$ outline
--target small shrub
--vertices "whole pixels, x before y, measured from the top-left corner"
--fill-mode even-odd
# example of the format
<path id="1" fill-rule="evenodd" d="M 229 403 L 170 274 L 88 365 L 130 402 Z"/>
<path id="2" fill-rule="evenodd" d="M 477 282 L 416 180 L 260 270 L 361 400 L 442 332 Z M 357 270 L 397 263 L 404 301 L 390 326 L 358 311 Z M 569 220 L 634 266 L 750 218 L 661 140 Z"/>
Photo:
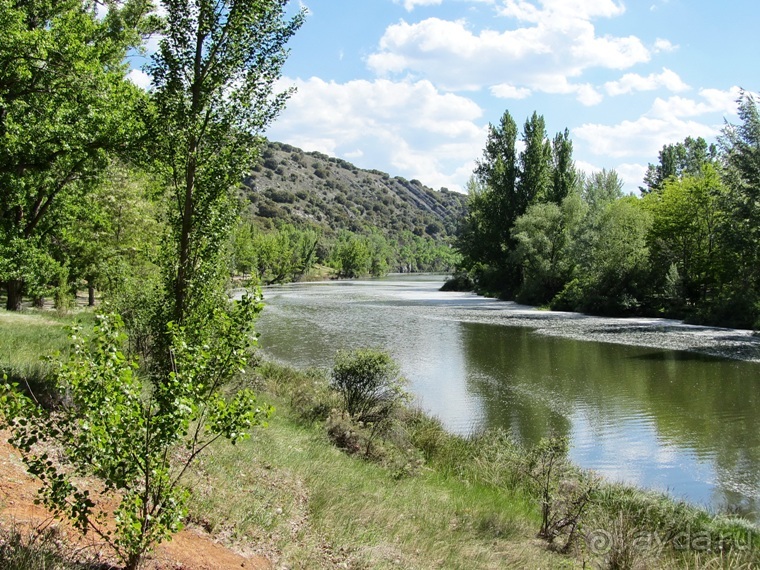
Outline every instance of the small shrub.
<path id="1" fill-rule="evenodd" d="M 376 423 L 387 419 L 393 410 L 406 396 L 404 389 L 406 382 L 401 376 L 398 366 L 386 352 L 372 349 L 361 349 L 350 352 L 340 351 L 336 357 L 331 379 L 331 387 L 339 393 L 343 402 L 343 409 L 356 420 L 367 423 Z"/>
<path id="2" fill-rule="evenodd" d="M 571 473 L 567 458 L 568 444 L 567 438 L 553 435 L 543 439 L 530 451 L 527 461 L 527 474 L 532 481 L 539 496 L 541 507 L 541 525 L 538 535 L 550 544 L 561 535 L 566 536 L 565 544 L 559 549 L 564 552 L 568 551 L 574 540 L 583 515 L 591 503 L 593 496 L 600 484 L 598 478 L 592 476 L 578 477 L 576 473 Z"/>
<path id="3" fill-rule="evenodd" d="M 384 423 L 374 423 L 366 424 L 352 417 L 344 411 L 333 409 L 326 419 L 325 425 L 328 436 L 335 446 L 343 450 L 350 455 L 359 455 L 366 459 L 381 462 L 386 459 L 387 453 L 384 445 L 378 442 L 378 436 L 383 432 Z"/>

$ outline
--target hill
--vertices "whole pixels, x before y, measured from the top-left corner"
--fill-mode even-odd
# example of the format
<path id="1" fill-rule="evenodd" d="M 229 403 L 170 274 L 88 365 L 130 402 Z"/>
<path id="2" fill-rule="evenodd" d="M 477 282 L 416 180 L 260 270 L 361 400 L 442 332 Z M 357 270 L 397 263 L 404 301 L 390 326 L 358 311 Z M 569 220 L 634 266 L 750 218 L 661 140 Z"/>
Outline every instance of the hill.
<path id="1" fill-rule="evenodd" d="M 443 188 L 437 191 L 425 186 L 418 180 L 408 180 L 375 170 L 364 170 L 342 159 L 330 157 L 318 152 L 307 152 L 286 144 L 270 142 L 263 148 L 261 160 L 245 181 L 241 197 L 248 207 L 249 213 L 261 227 L 274 227 L 274 220 L 319 230 L 328 235 L 344 230 L 365 234 L 377 229 L 387 238 L 392 239 L 407 230 L 420 237 L 429 237 L 441 242 L 454 234 L 458 220 L 465 211 L 466 195 Z"/>

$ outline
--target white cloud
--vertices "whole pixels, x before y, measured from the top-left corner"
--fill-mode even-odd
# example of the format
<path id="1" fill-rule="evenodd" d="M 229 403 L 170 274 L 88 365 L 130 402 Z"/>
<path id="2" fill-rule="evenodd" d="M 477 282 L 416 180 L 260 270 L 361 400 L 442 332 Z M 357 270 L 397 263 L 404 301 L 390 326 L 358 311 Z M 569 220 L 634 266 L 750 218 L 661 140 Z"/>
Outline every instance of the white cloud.
<path id="1" fill-rule="evenodd" d="M 403 0 L 403 5 L 406 10 L 410 12 L 414 10 L 416 6 L 421 6 L 440 5 L 442 2 L 442 0 Z M 402 3 L 401 0 L 393 0 L 397 3 Z"/>
<path id="2" fill-rule="evenodd" d="M 521 88 L 508 84 L 499 84 L 491 87 L 490 90 L 492 95 L 499 98 L 510 99 L 524 99 L 531 95 L 532 91 L 527 88 Z"/>
<path id="3" fill-rule="evenodd" d="M 537 91 L 552 94 L 574 94 L 579 102 L 585 106 L 593 106 L 598 104 L 603 100 L 603 96 L 592 85 L 587 83 L 581 84 L 576 84 L 569 82 L 567 78 L 560 74 L 537 74 L 535 77 Z"/>
<path id="4" fill-rule="evenodd" d="M 345 83 L 330 82 L 314 77 L 307 80 L 283 81 L 283 85 L 295 83 L 298 90 L 281 116 L 267 134 L 270 138 L 304 148 L 355 160 L 360 167 L 385 169 L 390 173 L 418 179 L 431 186 L 446 186 L 452 189 L 463 187 L 481 150 L 486 133 L 480 122 L 483 110 L 470 99 L 450 93 L 441 93 L 428 81 L 355 80 Z"/>
<path id="5" fill-rule="evenodd" d="M 638 189 L 638 187 L 643 185 L 644 178 L 648 166 L 636 163 L 620 163 L 615 168 L 623 181 L 627 190 Z M 653 162 L 655 159 L 653 156 Z"/>
<path id="6" fill-rule="evenodd" d="M 645 77 L 634 73 L 626 74 L 619 80 L 605 83 L 604 87 L 608 94 L 614 96 L 625 94 L 629 94 L 638 91 L 649 91 L 658 89 L 663 87 L 673 92 L 683 92 L 691 88 L 682 80 L 678 74 L 664 67 L 660 74 L 653 73 Z"/>
<path id="7" fill-rule="evenodd" d="M 126 76 L 128 80 L 132 82 L 139 87 L 146 90 L 150 87 L 152 81 L 152 77 L 146 73 L 141 70 L 137 69 L 132 69 Z"/>
<path id="8" fill-rule="evenodd" d="M 593 154 L 618 158 L 644 156 L 656 157 L 663 145 L 684 140 L 688 136 L 710 139 L 718 135 L 722 126 L 723 116 L 736 114 L 736 97 L 740 91 L 737 86 L 725 91 L 710 89 L 704 89 L 699 92 L 700 100 L 676 96 L 665 99 L 657 98 L 648 112 L 634 120 L 626 120 L 614 125 L 592 124 L 588 123 L 573 129 L 573 136 L 587 144 Z"/>
<path id="9" fill-rule="evenodd" d="M 677 50 L 679 46 L 672 44 L 668 39 L 657 38 L 654 44 L 654 50 L 657 52 L 671 52 Z"/>
<path id="10" fill-rule="evenodd" d="M 523 0 L 505 0 L 504 7 L 499 11 L 502 15 L 512 17 L 522 21 L 537 23 L 541 21 L 547 16 L 586 19 L 601 17 L 609 18 L 623 14 L 625 10 L 624 4 L 608 0 L 540 0 L 541 9 L 535 3 Z"/>
<path id="11" fill-rule="evenodd" d="M 505 85 L 535 91 L 547 91 L 540 78 L 548 75 L 562 77 L 566 83 L 593 68 L 624 69 L 650 60 L 650 53 L 638 37 L 632 36 L 622 37 L 597 34 L 591 19 L 597 17 L 612 17 L 623 13 L 623 6 L 610 0 L 544 0 L 540 5 L 519 0 L 505 2 L 500 13 L 518 21 L 513 29 L 493 30 L 472 30 L 466 21 L 429 18 L 416 23 L 399 22 L 388 27 L 380 40 L 378 50 L 366 59 L 369 69 L 382 77 L 405 74 L 419 78 L 423 77 L 448 90 L 468 90 Z M 585 85 L 565 92 L 578 94 L 584 104 L 593 104 L 600 99 Z"/>
<path id="12" fill-rule="evenodd" d="M 361 158 L 364 156 L 364 152 L 360 149 L 357 149 L 357 150 L 345 152 L 343 155 L 345 158 L 350 160 L 355 159 Z"/>
<path id="13" fill-rule="evenodd" d="M 725 91 L 714 89 L 702 89 L 699 93 L 703 100 L 697 100 L 675 96 L 667 99 L 656 98 L 649 113 L 651 117 L 663 118 L 674 117 L 678 118 L 687 117 L 695 117 L 712 113 L 719 113 L 723 115 L 735 115 L 737 108 L 736 101 L 740 91 L 737 86 Z"/>
<path id="14" fill-rule="evenodd" d="M 635 120 L 625 120 L 615 125 L 585 124 L 571 130 L 574 136 L 587 143 L 593 154 L 619 158 L 644 155 L 655 157 L 663 145 L 680 141 L 688 136 L 709 138 L 716 135 L 720 129 L 695 121 L 685 121 L 676 117 L 656 118 L 643 116 Z"/>

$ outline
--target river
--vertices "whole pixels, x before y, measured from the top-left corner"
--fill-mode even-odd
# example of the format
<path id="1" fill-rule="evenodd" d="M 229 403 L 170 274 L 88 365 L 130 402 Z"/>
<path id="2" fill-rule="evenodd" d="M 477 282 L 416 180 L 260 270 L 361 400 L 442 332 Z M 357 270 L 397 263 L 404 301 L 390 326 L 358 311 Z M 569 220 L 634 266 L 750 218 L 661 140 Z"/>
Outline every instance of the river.
<path id="1" fill-rule="evenodd" d="M 419 406 L 441 419 L 448 430 L 465 435 L 489 427 L 504 427 L 528 445 L 553 432 L 569 436 L 571 460 L 610 479 L 662 491 L 713 510 L 740 513 L 760 523 L 760 339 L 745 331 L 693 326 L 662 319 L 609 319 L 545 311 L 462 293 L 440 293 L 442 276 L 393 276 L 379 280 L 304 283 L 265 288 L 266 306 L 257 328 L 262 349 L 268 357 L 299 367 L 330 367 L 338 348 L 379 347 L 388 350 L 399 363 Z"/>

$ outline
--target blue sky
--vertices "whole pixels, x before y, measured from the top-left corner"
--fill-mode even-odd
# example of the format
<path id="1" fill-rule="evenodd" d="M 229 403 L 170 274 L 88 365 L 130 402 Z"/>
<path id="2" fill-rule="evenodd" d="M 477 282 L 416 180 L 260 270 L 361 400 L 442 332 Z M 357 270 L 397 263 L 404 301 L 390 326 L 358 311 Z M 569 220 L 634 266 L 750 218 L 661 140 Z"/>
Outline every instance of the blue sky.
<path id="1" fill-rule="evenodd" d="M 267 133 L 270 139 L 344 158 L 364 168 L 375 168 L 438 188 L 462 189 L 482 153 L 489 121 L 495 124 L 507 109 L 520 127 L 534 110 L 545 116 L 549 136 L 568 127 L 574 143 L 576 165 L 585 171 L 616 168 L 631 192 L 639 186 L 647 163 L 655 162 L 661 145 L 697 135 L 714 141 L 725 120 L 736 122 L 735 103 L 739 88 L 757 92 L 760 78 L 760 4 L 753 0 L 731 0 L 722 3 L 695 0 L 293 0 L 291 9 L 306 8 L 309 16 L 290 44 L 292 52 L 283 72 L 282 86 L 295 85 L 298 89 L 287 108 Z"/>

